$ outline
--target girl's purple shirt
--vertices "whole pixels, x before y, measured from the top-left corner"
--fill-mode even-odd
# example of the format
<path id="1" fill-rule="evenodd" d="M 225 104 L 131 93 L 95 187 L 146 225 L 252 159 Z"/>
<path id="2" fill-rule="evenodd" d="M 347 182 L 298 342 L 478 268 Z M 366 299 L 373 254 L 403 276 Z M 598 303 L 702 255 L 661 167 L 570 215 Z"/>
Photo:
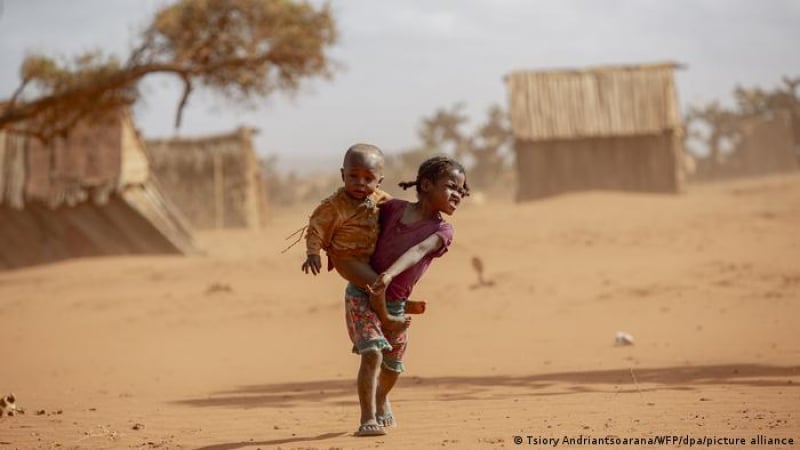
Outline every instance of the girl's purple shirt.
<path id="1" fill-rule="evenodd" d="M 442 240 L 442 246 L 437 250 L 426 255 L 416 264 L 395 277 L 387 289 L 386 294 L 386 299 L 406 299 L 410 297 L 413 288 L 428 268 L 433 259 L 443 255 L 447 250 L 453 239 L 454 230 L 452 226 L 444 221 L 440 215 L 433 219 L 423 219 L 411 224 L 403 224 L 400 220 L 409 202 L 398 199 L 393 199 L 380 206 L 380 232 L 376 247 L 371 259 L 371 266 L 379 274 L 385 271 L 404 253 L 433 234 L 438 234 Z"/>

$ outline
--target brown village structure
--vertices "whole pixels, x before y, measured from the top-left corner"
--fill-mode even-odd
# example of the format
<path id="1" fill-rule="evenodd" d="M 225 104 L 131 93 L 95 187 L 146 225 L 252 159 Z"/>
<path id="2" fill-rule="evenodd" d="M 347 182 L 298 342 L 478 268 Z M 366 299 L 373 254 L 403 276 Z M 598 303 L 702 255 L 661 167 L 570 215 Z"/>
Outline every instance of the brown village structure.
<path id="1" fill-rule="evenodd" d="M 58 138 L 45 145 L 36 139 L 12 132 L 0 130 L 0 269 L 39 264 L 74 257 L 146 253 L 194 253 L 195 249 L 189 228 L 177 210 L 161 193 L 150 169 L 143 144 L 127 111 L 121 111 L 102 123 L 80 124 L 65 138 Z"/>
<path id="2" fill-rule="evenodd" d="M 242 227 L 259 228 L 266 223 L 268 211 L 266 189 L 252 142 L 254 129 L 242 127 L 230 133 L 198 138 L 183 138 L 143 141 L 136 130 L 129 112 L 124 110 L 104 123 L 80 124 L 65 138 L 59 138 L 47 144 L 14 132 L 0 132 L 0 269 L 39 264 L 74 257 L 147 253 L 166 253 L 189 254 L 196 252 L 191 235 L 193 229 Z"/>
<path id="3" fill-rule="evenodd" d="M 241 127 L 232 132 L 212 136 L 150 140 L 145 142 L 152 169 L 164 193 L 186 218 L 193 228 L 202 229 L 241 227 L 254 229 L 262 227 L 268 219 L 268 199 L 264 180 L 259 165 L 259 161 L 253 146 L 253 135 L 257 131 L 251 128 Z"/>
<path id="4" fill-rule="evenodd" d="M 686 132 L 679 110 L 673 71 L 684 67 L 674 62 L 651 64 L 608 66 L 569 70 L 519 71 L 505 77 L 514 143 L 518 201 L 532 200 L 565 192 L 596 189 L 670 193 L 684 192 L 687 181 L 700 182 L 736 177 L 764 175 L 797 171 L 800 167 L 800 127 L 796 110 L 779 110 L 765 117 L 741 117 L 736 127 L 736 139 L 719 161 L 708 157 L 693 157 L 685 150 Z"/>
<path id="5" fill-rule="evenodd" d="M 674 193 L 684 190 L 682 129 L 673 74 L 678 65 L 673 63 L 601 67 L 577 70 L 519 71 L 506 76 L 518 180 L 517 200 L 529 200 L 577 190 L 603 189 Z"/>

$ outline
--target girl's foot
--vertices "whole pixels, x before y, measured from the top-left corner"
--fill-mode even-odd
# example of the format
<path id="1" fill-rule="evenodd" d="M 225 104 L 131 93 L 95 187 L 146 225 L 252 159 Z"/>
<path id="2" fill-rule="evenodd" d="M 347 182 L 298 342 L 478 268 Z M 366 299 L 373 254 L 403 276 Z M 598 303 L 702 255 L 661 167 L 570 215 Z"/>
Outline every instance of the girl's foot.
<path id="1" fill-rule="evenodd" d="M 379 424 L 383 427 L 397 427 L 397 424 L 392 414 L 390 413 L 386 415 L 376 415 L 376 419 L 378 423 Z"/>
<path id="2" fill-rule="evenodd" d="M 394 418 L 392 413 L 391 406 L 387 398 L 383 405 L 379 405 L 377 409 L 376 418 L 377 423 L 384 427 L 397 427 L 397 423 Z"/>
<path id="3" fill-rule="evenodd" d="M 369 422 L 361 424 L 358 429 L 353 435 L 361 437 L 374 436 L 381 436 L 386 434 L 386 432 L 383 428 L 383 426 L 378 423 Z"/>

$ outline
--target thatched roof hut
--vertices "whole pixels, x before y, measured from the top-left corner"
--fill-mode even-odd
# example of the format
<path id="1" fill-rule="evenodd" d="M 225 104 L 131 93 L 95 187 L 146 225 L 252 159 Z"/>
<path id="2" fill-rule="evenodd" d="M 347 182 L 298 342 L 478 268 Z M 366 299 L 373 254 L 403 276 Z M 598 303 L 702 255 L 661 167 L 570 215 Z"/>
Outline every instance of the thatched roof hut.
<path id="1" fill-rule="evenodd" d="M 146 140 L 146 146 L 154 170 L 165 193 L 181 211 L 194 228 L 201 229 L 232 227 L 258 228 L 264 225 L 268 216 L 268 203 L 265 186 L 252 140 L 255 129 L 242 127 L 233 132 L 205 137 Z"/>
<path id="2" fill-rule="evenodd" d="M 673 75 L 676 63 L 599 67 L 580 70 L 559 70 L 514 72 L 506 77 L 519 180 L 517 200 L 533 199 L 572 190 L 595 189 L 614 189 L 661 192 L 679 192 L 683 185 L 681 124 Z"/>
<path id="3" fill-rule="evenodd" d="M 107 122 L 78 125 L 67 138 L 59 138 L 47 144 L 20 134 L 0 130 L 0 269 L 43 263 L 72 257 L 146 253 L 193 253 L 195 249 L 186 224 L 161 194 L 150 173 L 144 147 L 126 110 L 108 118 Z"/>

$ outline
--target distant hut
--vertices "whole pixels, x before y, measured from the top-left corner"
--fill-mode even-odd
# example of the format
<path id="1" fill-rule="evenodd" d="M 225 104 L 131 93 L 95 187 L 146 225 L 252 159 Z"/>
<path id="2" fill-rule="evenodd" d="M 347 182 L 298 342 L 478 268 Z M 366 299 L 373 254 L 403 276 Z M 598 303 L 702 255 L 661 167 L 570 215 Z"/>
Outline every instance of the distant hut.
<path id="1" fill-rule="evenodd" d="M 518 178 L 517 200 L 535 199 L 568 191 L 600 189 L 674 193 L 682 191 L 684 186 L 682 130 L 673 75 L 676 63 L 646 65 L 601 67 L 579 70 L 566 70 L 515 72 L 504 78 L 508 91 Z"/>
<path id="2" fill-rule="evenodd" d="M 237 227 L 258 228 L 265 224 L 268 212 L 266 189 L 252 141 L 255 129 L 242 127 L 230 133 L 196 138 L 180 138 L 146 141 L 147 149 L 155 172 L 165 193 L 182 212 L 192 226 L 198 229 Z"/>
<path id="3" fill-rule="evenodd" d="M 195 251 L 186 223 L 161 194 L 152 178 L 143 146 L 127 110 L 111 115 L 102 123 L 80 124 L 65 138 L 58 138 L 46 145 L 40 141 L 11 131 L 0 131 L 0 270 L 49 262 L 73 257 L 149 253 L 191 253 Z"/>
<path id="4" fill-rule="evenodd" d="M 734 158 L 741 175 L 750 176 L 797 171 L 800 167 L 799 155 L 796 153 L 795 134 L 791 112 L 784 110 L 776 112 L 769 117 L 743 119 L 740 128 L 740 138 L 734 150 Z"/>

